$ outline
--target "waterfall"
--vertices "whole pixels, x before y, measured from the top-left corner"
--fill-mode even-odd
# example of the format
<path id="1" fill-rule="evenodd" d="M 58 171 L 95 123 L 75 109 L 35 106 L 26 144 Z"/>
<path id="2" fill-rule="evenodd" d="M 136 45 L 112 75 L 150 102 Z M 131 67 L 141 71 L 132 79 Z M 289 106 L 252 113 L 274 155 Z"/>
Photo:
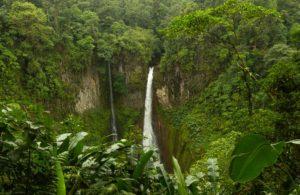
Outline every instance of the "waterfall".
<path id="1" fill-rule="evenodd" d="M 113 141 L 117 141 L 118 139 L 118 137 L 116 125 L 116 121 L 115 114 L 114 105 L 113 90 L 112 81 L 111 64 L 108 64 L 108 70 L 109 82 L 110 98 L 111 117 L 111 128 L 113 137 Z"/>
<path id="2" fill-rule="evenodd" d="M 145 103 L 144 123 L 143 134 L 143 148 L 146 150 L 155 147 L 157 148 L 156 140 L 152 125 L 152 92 L 153 77 L 154 67 L 150 67 L 148 75 L 147 85 Z"/>

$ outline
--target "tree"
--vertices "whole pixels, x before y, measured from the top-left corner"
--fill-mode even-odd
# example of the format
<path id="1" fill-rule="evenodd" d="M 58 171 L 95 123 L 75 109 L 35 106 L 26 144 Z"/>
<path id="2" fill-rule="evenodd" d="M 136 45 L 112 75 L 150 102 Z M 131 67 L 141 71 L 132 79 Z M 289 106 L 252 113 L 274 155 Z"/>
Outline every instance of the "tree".
<path id="1" fill-rule="evenodd" d="M 53 29 L 47 25 L 47 17 L 42 9 L 38 8 L 31 3 L 26 2 L 14 1 L 10 6 L 7 12 L 6 23 L 7 26 L 5 43 L 12 51 L 16 55 L 17 61 L 20 65 L 22 72 L 21 80 L 27 90 L 35 94 L 38 100 L 43 100 L 51 98 L 51 94 L 58 94 L 61 89 L 61 85 L 59 80 L 56 75 L 58 69 L 53 67 L 53 57 L 49 57 L 49 53 L 53 48 Z"/>
<path id="2" fill-rule="evenodd" d="M 279 13 L 273 10 L 263 8 L 246 2 L 242 2 L 234 0 L 229 0 L 224 5 L 209 9 L 197 11 L 187 15 L 178 18 L 174 20 L 166 31 L 167 36 L 171 37 L 177 37 L 182 35 L 188 37 L 200 37 L 202 42 L 213 40 L 220 44 L 222 49 L 227 49 L 233 56 L 231 62 L 233 64 L 237 64 L 243 73 L 242 78 L 245 84 L 246 96 L 248 103 L 248 107 L 249 115 L 252 115 L 253 106 L 252 97 L 253 92 L 252 87 L 252 80 L 256 80 L 256 76 L 253 72 L 255 69 L 255 65 L 258 60 L 254 59 L 260 57 L 258 51 L 262 51 L 268 48 L 269 46 L 279 42 L 285 42 L 284 34 L 280 33 L 273 34 L 273 32 L 284 32 L 284 28 Z M 273 24 L 266 31 L 264 27 L 266 23 Z"/>
<path id="3" fill-rule="evenodd" d="M 4 98 L 10 97 L 14 95 L 19 94 L 18 86 L 20 83 L 20 65 L 18 64 L 16 56 L 7 48 L 0 44 L 0 54 L 1 52 L 0 59 L 0 95 L 1 99 Z"/>

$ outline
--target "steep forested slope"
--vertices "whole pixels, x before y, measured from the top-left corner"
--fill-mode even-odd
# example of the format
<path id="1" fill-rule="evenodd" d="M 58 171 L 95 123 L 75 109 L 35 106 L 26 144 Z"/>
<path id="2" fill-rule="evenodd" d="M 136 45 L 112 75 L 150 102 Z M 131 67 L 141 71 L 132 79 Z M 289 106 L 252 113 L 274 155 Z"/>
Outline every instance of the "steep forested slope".
<path id="1" fill-rule="evenodd" d="M 243 134 L 254 133 L 263 134 L 273 141 L 294 139 L 299 137 L 299 107 L 298 103 L 299 95 L 299 41 L 296 37 L 299 19 L 297 11 L 287 14 L 284 10 L 290 6 L 300 7 L 296 2 L 290 1 L 274 4 L 255 1 L 258 5 L 264 5 L 266 8 L 247 3 L 239 4 L 235 1 L 227 1 L 226 4 L 209 9 L 198 11 L 175 19 L 166 31 L 167 37 L 165 42 L 166 52 L 162 59 L 161 67 L 170 92 L 170 101 L 174 100 L 175 106 L 179 102 L 187 102 L 182 105 L 161 112 L 170 122 L 174 143 L 171 147 L 171 151 L 181 160 L 183 167 L 189 168 L 192 158 L 196 161 L 191 170 L 195 173 L 206 169 L 206 159 L 217 156 L 223 171 L 221 175 L 225 184 L 228 177 L 226 169 L 229 165 L 231 152 L 236 138 Z M 299 151 L 294 148 L 292 153 L 282 156 L 281 166 L 287 167 L 291 170 L 296 170 L 298 166 L 298 157 Z M 277 185 L 287 185 L 290 181 L 280 174 L 280 169 L 273 169 L 275 173 L 280 175 L 281 179 L 268 183 L 269 187 Z M 266 174 L 261 178 L 268 180 L 275 176 Z M 202 7 L 210 6 L 207 1 L 200 3 Z M 225 185 L 231 185 L 229 180 Z M 280 190 L 275 193 L 284 193 Z"/>

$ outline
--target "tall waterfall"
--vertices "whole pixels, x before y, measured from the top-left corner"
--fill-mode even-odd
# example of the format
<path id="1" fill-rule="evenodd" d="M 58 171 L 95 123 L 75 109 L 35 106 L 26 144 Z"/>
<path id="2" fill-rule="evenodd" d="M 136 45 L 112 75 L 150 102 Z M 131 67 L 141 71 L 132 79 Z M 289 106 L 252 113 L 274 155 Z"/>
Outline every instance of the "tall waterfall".
<path id="1" fill-rule="evenodd" d="M 143 134 L 143 148 L 146 150 L 155 147 L 157 147 L 156 142 L 156 138 L 153 130 L 152 123 L 152 98 L 153 94 L 152 89 L 153 79 L 154 67 L 150 67 L 148 75 L 147 85 L 145 103 L 144 123 Z"/>
<path id="2" fill-rule="evenodd" d="M 113 141 L 117 141 L 118 139 L 117 129 L 116 126 L 116 121 L 115 114 L 114 105 L 113 90 L 112 81 L 111 64 L 108 64 L 109 84 L 110 96 L 110 100 L 111 116 L 111 128 L 113 137 Z"/>

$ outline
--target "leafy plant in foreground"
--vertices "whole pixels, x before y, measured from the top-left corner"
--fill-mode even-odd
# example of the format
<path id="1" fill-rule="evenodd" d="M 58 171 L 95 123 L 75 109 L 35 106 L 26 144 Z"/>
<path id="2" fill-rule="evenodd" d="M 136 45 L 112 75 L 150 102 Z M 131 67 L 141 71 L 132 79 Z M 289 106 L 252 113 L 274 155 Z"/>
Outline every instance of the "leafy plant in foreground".
<path id="1" fill-rule="evenodd" d="M 287 142 L 282 141 L 274 144 L 272 144 L 263 136 L 255 134 L 251 134 L 244 137 L 239 141 L 234 150 L 232 154 L 233 159 L 232 159 L 230 167 L 230 176 L 233 180 L 237 182 L 244 183 L 252 180 L 259 176 L 262 172 L 264 168 L 271 166 L 275 164 L 278 158 L 283 151 L 286 144 L 287 143 L 299 144 L 299 140 L 294 140 Z"/>
<path id="2" fill-rule="evenodd" d="M 180 195 L 187 195 L 189 194 L 188 191 L 185 181 L 184 177 L 181 171 L 181 169 L 178 162 L 176 158 L 172 157 L 174 158 L 171 160 L 173 160 L 174 172 L 177 182 L 178 187 L 178 191 Z"/>
<path id="3" fill-rule="evenodd" d="M 9 104 L 7 105 L 1 105 L 0 118 L 0 151 L 1 149 L 0 158 L 0 191 L 11 193 L 39 193 L 48 194 L 53 192 L 55 188 L 54 186 L 55 174 L 54 170 L 52 169 L 53 163 L 52 155 L 53 157 L 51 142 L 52 144 L 51 132 L 48 131 L 47 127 L 30 121 L 30 118 L 27 113 L 22 110 L 20 104 Z"/>

